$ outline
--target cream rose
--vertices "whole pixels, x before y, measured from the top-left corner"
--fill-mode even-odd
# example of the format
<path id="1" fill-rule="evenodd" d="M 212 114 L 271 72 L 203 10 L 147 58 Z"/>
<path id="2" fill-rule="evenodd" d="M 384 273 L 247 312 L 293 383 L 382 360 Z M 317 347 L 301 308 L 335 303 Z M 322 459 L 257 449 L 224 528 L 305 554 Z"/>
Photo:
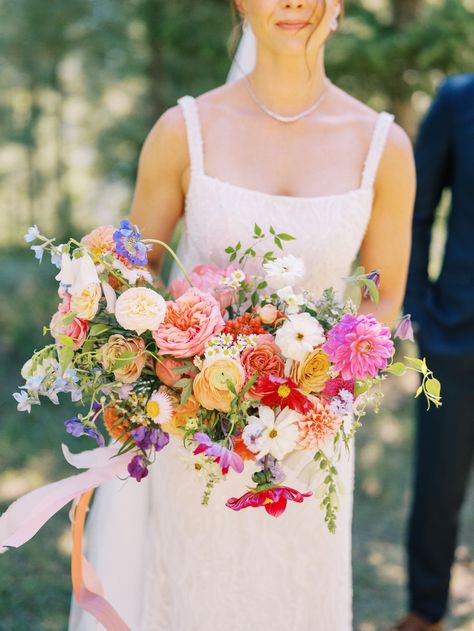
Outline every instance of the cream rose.
<path id="1" fill-rule="evenodd" d="M 229 380 L 233 385 L 237 393 L 242 389 L 245 379 L 245 372 L 239 361 L 230 359 L 209 359 L 204 360 L 203 369 L 195 378 L 193 384 L 193 390 L 196 400 L 204 407 L 210 410 L 215 409 L 227 413 L 230 409 L 231 402 L 235 396 L 229 389 L 227 383 Z"/>
<path id="2" fill-rule="evenodd" d="M 115 316 L 119 324 L 125 329 L 136 331 L 139 335 L 148 330 L 156 331 L 166 315 L 167 307 L 165 300 L 155 291 L 151 289 L 143 287 L 129 288 L 121 294 L 117 299 L 115 307 Z"/>
<path id="3" fill-rule="evenodd" d="M 328 356 L 322 349 L 316 349 L 306 355 L 302 362 L 294 362 L 289 376 L 297 383 L 305 394 L 314 393 L 320 393 L 324 388 L 325 384 L 329 377 L 329 370 L 331 366 Z"/>
<path id="4" fill-rule="evenodd" d="M 99 303 L 102 293 L 100 285 L 94 283 L 90 283 L 78 294 L 71 297 L 71 311 L 75 312 L 77 317 L 88 321 L 92 320 L 98 311 Z"/>
<path id="5" fill-rule="evenodd" d="M 147 357 L 144 352 L 145 348 L 145 342 L 140 338 L 126 338 L 121 335 L 112 335 L 107 342 L 101 349 L 101 359 L 105 370 L 112 372 L 112 369 L 117 360 L 125 353 L 132 353 L 134 357 L 130 362 L 122 365 L 113 371 L 115 376 L 116 380 L 125 383 L 133 383 L 138 379 L 146 362 Z"/>

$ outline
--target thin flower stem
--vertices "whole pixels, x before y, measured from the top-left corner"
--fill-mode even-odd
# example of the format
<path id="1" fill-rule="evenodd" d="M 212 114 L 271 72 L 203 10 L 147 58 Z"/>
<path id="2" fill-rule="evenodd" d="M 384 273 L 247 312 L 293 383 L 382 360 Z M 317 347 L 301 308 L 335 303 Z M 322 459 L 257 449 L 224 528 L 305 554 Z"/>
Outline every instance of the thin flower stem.
<path id="1" fill-rule="evenodd" d="M 182 272 L 190 287 L 194 287 L 181 261 L 172 248 L 168 246 L 165 242 L 155 239 L 145 239 L 142 243 L 152 243 L 160 245 L 164 247 L 169 253 L 175 261 Z"/>

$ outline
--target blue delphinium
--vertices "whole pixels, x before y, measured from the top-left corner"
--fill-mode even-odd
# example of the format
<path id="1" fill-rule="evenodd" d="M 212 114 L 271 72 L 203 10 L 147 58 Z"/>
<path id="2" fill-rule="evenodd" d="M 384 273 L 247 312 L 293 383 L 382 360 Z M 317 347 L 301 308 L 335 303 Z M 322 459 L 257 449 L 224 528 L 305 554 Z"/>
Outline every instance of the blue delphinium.
<path id="1" fill-rule="evenodd" d="M 152 246 L 144 244 L 141 240 L 141 234 L 136 226 L 132 226 L 128 220 L 122 220 L 120 224 L 120 228 L 114 232 L 113 237 L 115 244 L 115 251 L 120 255 L 124 257 L 131 263 L 138 266 L 147 266 L 147 251 Z"/>

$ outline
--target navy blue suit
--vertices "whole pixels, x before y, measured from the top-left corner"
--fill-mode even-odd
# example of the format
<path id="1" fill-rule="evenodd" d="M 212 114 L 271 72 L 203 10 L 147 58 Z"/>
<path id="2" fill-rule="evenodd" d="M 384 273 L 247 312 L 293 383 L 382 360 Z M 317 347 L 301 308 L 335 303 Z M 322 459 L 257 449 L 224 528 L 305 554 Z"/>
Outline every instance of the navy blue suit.
<path id="1" fill-rule="evenodd" d="M 411 610 L 436 623 L 446 612 L 450 579 L 458 531 L 459 517 L 474 456 L 474 74 L 451 77 L 444 82 L 421 126 L 415 150 L 418 186 L 413 225 L 413 245 L 404 311 L 411 314 L 417 326 L 417 337 L 421 352 L 442 384 L 443 407 L 428 412 L 420 396 L 417 411 L 414 494 L 408 534 L 409 602 Z M 447 229 L 447 239 L 441 274 L 434 283 L 428 279 L 428 264 L 432 229 L 438 204 L 444 189 L 451 189 L 452 200 Z"/>

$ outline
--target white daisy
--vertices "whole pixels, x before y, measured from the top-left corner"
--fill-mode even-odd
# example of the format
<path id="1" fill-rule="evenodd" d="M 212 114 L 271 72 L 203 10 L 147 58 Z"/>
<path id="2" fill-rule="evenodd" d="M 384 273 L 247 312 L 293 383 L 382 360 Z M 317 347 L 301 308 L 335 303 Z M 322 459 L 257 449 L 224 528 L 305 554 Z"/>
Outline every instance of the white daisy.
<path id="1" fill-rule="evenodd" d="M 173 406 L 170 397 L 165 392 L 155 391 L 151 396 L 146 406 L 147 414 L 152 418 L 155 423 L 160 423 L 160 424 L 169 422 L 173 413 Z"/>

